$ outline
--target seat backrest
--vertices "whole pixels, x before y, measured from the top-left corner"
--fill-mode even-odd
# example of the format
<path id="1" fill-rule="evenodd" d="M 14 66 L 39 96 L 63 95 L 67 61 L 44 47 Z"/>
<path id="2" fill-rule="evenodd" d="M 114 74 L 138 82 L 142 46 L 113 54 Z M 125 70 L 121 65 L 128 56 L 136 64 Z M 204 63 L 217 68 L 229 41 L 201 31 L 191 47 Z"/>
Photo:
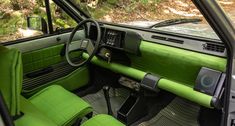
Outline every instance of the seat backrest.
<path id="1" fill-rule="evenodd" d="M 16 49 L 9 49 L 5 47 L 0 45 L 0 89 L 2 93 L 3 97 L 10 112 L 11 116 L 15 116 L 20 114 L 20 96 L 22 85 L 23 75 L 22 64 L 21 53 Z"/>

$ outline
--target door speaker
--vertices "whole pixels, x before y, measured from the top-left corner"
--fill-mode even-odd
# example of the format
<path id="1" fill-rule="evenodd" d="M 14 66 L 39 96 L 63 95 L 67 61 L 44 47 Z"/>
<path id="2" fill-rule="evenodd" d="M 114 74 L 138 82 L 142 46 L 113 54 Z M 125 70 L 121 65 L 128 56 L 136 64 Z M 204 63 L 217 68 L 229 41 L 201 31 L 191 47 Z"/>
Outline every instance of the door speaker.
<path id="1" fill-rule="evenodd" d="M 196 90 L 209 95 L 213 96 L 220 79 L 222 72 L 211 69 L 204 67 L 202 67 L 198 75 L 196 80 L 196 84 L 194 88 L 194 90 Z"/>

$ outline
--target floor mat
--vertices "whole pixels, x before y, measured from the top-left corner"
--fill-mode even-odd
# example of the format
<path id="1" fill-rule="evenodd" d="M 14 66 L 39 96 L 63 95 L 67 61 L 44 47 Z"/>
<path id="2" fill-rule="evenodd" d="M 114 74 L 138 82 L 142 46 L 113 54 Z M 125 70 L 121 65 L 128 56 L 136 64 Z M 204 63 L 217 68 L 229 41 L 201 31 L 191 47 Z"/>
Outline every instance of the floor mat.
<path id="1" fill-rule="evenodd" d="M 94 115 L 101 114 L 107 114 L 107 106 L 106 104 L 104 95 L 102 90 L 100 90 L 100 91 L 94 94 L 90 94 L 83 97 L 81 98 L 90 104 L 93 107 L 94 111 Z M 116 118 L 117 113 L 116 113 L 121 106 L 122 104 L 129 95 L 129 91 L 126 89 L 121 88 L 119 89 L 114 89 L 116 90 L 110 89 L 109 95 L 110 93 L 110 99 L 113 113 Z"/>
<path id="2" fill-rule="evenodd" d="M 139 124 L 139 126 L 198 126 L 198 122 L 197 120 L 199 112 L 200 107 L 199 106 L 187 100 L 182 99 L 177 97 L 166 107 L 158 113 L 155 117 L 148 121 Z"/>

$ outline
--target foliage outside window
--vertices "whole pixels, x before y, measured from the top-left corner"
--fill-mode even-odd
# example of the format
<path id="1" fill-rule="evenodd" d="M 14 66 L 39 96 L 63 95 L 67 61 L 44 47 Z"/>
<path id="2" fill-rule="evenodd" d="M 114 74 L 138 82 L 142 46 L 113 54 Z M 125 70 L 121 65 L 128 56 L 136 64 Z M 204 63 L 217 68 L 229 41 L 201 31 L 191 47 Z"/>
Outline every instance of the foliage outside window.
<path id="1" fill-rule="evenodd" d="M 25 38 L 34 36 L 43 35 L 43 33 L 39 31 L 30 29 L 27 29 L 27 17 L 41 17 L 47 21 L 47 17 L 45 5 L 44 0 L 0 0 L 0 42 L 4 42 L 9 41 Z M 54 1 L 50 0 L 50 6 L 53 24 L 54 30 L 57 28 L 58 29 L 64 29 L 76 26 L 76 22 L 64 12 L 57 6 L 52 2 Z M 35 24 L 37 23 L 33 23 L 31 24 Z"/>
<path id="2" fill-rule="evenodd" d="M 217 35 L 216 35 L 212 29 L 206 21 L 203 16 L 200 12 L 195 6 L 191 0 L 71 0 L 79 5 L 84 11 L 88 13 L 94 18 L 101 21 L 121 24 L 132 25 L 139 27 L 146 27 L 155 23 L 171 19 L 201 19 L 203 22 L 194 23 L 190 23 L 166 27 L 156 28 L 155 29 L 170 32 L 190 35 L 210 38 L 214 39 L 218 39 Z M 235 0 L 217 0 L 220 5 L 226 10 L 228 14 L 232 19 L 235 23 Z"/>

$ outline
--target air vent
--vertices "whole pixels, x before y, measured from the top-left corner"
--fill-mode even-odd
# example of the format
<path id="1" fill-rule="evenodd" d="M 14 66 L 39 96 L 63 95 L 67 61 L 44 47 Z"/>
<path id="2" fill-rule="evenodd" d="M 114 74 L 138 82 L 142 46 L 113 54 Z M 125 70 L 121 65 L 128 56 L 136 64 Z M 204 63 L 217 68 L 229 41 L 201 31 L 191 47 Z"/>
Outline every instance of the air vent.
<path id="1" fill-rule="evenodd" d="M 170 42 L 181 44 L 185 43 L 184 42 L 184 41 L 176 39 L 170 38 L 168 38 L 160 36 L 153 35 L 152 37 L 153 39 L 164 40 Z"/>
<path id="2" fill-rule="evenodd" d="M 223 53 L 225 51 L 225 47 L 223 45 L 219 45 L 210 43 L 205 43 L 207 44 L 203 44 L 203 49 L 206 50 L 217 52 Z"/>
<path id="3" fill-rule="evenodd" d="M 175 39 L 169 38 L 166 40 L 174 43 L 176 43 L 183 44 L 184 42 L 185 41 Z"/>
<path id="4" fill-rule="evenodd" d="M 166 40 L 168 38 L 165 37 L 153 35 L 152 37 L 153 39 Z"/>

